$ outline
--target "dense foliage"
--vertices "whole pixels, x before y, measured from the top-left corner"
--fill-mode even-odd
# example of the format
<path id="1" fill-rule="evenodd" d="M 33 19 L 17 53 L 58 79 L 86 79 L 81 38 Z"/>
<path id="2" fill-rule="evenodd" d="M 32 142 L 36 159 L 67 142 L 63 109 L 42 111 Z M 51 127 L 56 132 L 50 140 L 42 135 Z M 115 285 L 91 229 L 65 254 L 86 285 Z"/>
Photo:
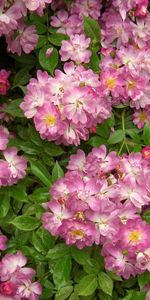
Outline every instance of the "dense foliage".
<path id="1" fill-rule="evenodd" d="M 108 1 L 96 0 L 0 0 L 0 254 L 0 300 L 63 300 L 67 299 L 72 300 L 150 300 L 150 164 L 150 16 L 148 0 L 112 0 Z"/>

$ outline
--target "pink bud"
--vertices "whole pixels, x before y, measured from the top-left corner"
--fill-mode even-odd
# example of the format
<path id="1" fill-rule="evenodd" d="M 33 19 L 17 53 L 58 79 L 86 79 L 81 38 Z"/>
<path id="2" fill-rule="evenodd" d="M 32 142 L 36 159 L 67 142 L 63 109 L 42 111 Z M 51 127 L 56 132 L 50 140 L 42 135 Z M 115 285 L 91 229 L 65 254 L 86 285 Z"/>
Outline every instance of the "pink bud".
<path id="1" fill-rule="evenodd" d="M 145 146 L 142 150 L 142 154 L 143 156 L 146 160 L 150 160 L 150 148 L 148 145 L 146 148 Z"/>
<path id="2" fill-rule="evenodd" d="M 3 295 L 8 296 L 12 296 L 14 294 L 15 290 L 15 286 L 12 282 L 8 281 L 6 282 L 0 283 L 0 293 Z"/>

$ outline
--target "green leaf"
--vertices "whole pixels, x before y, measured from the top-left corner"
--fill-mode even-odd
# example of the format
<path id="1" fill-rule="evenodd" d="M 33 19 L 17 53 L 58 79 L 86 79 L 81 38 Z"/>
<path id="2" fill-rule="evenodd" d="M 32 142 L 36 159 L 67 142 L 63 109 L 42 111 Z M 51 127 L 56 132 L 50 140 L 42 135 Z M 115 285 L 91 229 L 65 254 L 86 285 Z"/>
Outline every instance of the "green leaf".
<path id="1" fill-rule="evenodd" d="M 147 210 L 144 214 L 142 218 L 144 220 L 149 224 L 150 224 L 150 210 Z"/>
<path id="2" fill-rule="evenodd" d="M 29 69 L 25 67 L 25 68 L 22 69 L 15 75 L 13 83 L 12 88 L 13 89 L 20 86 L 27 84 L 28 80 L 29 82 L 30 77 L 29 73 Z"/>
<path id="3" fill-rule="evenodd" d="M 86 249 L 80 250 L 75 247 L 72 247 L 71 249 L 71 253 L 73 258 L 78 264 L 83 265 L 88 265 L 92 266 L 92 262 L 91 261 L 89 252 Z"/>
<path id="4" fill-rule="evenodd" d="M 150 123 L 146 123 L 148 124 L 145 124 L 143 134 L 144 143 L 147 145 L 150 145 Z"/>
<path id="5" fill-rule="evenodd" d="M 4 113 L 5 112 L 13 116 L 14 117 L 22 117 L 20 118 L 24 117 L 23 111 L 19 108 L 21 107 L 19 107 L 22 101 L 22 99 L 17 99 L 15 100 L 11 100 L 10 104 L 7 105 L 7 108 L 4 109 Z"/>
<path id="6" fill-rule="evenodd" d="M 54 247 L 55 241 L 55 237 L 53 236 L 46 230 L 42 227 L 41 227 L 37 230 L 36 234 L 37 232 L 37 234 L 41 239 L 46 250 L 48 251 L 49 249 Z"/>
<path id="7" fill-rule="evenodd" d="M 64 259 L 59 259 L 56 264 L 53 271 L 53 278 L 54 282 L 58 289 L 59 288 L 60 288 L 66 284 L 69 280 L 71 269 L 71 256 L 69 255 L 67 255 L 62 258 Z"/>
<path id="8" fill-rule="evenodd" d="M 49 198 L 49 187 L 43 187 L 41 188 L 37 188 L 33 193 L 31 197 L 32 197 L 33 201 L 39 202 L 41 203 L 46 202 Z"/>
<path id="9" fill-rule="evenodd" d="M 27 202 L 28 201 L 27 199 L 26 186 L 18 183 L 19 184 L 10 187 L 10 193 L 11 197 L 19 201 L 20 201 L 24 202 L 23 201 Z"/>
<path id="10" fill-rule="evenodd" d="M 72 292 L 73 291 L 73 287 L 71 286 L 64 286 L 66 287 L 62 287 L 58 292 L 56 295 L 55 300 L 64 300 L 68 298 Z"/>
<path id="11" fill-rule="evenodd" d="M 58 52 L 55 47 L 54 49 L 53 47 L 53 51 L 52 54 L 48 57 L 46 57 L 46 53 L 47 49 L 52 48 L 51 46 L 44 46 L 44 47 L 40 49 L 39 56 L 39 60 L 40 64 L 43 68 L 44 69 L 50 72 L 51 75 L 53 75 L 55 67 L 57 66 L 58 62 Z"/>
<path id="12" fill-rule="evenodd" d="M 94 72 L 99 73 L 100 73 L 100 67 L 99 66 L 100 62 L 100 58 L 98 54 L 94 51 L 92 51 L 92 54 L 90 60 L 89 66 Z"/>
<path id="13" fill-rule="evenodd" d="M 97 41 L 98 45 L 100 42 L 100 26 L 97 21 L 89 17 L 84 17 L 84 30 L 87 36 L 91 38 L 91 39 L 95 44 Z"/>
<path id="14" fill-rule="evenodd" d="M 31 231 L 35 229 L 40 226 L 40 221 L 34 217 L 22 215 L 23 216 L 18 216 L 11 221 L 10 220 L 10 224 L 12 224 L 17 228 L 24 231 Z"/>
<path id="15" fill-rule="evenodd" d="M 36 58 L 32 55 L 27 54 L 23 54 L 20 56 L 16 55 L 12 55 L 10 56 L 18 62 L 22 64 L 30 66 L 31 68 L 35 65 L 36 61 Z"/>
<path id="16" fill-rule="evenodd" d="M 121 142 L 124 138 L 124 134 L 123 130 L 119 129 L 117 130 L 113 133 L 111 134 L 108 140 L 108 143 L 111 144 L 115 144 Z"/>
<path id="17" fill-rule="evenodd" d="M 79 300 L 79 296 L 75 293 L 71 293 L 73 294 L 69 297 L 69 300 Z"/>
<path id="18" fill-rule="evenodd" d="M 33 232 L 32 237 L 32 243 L 35 248 L 38 252 L 42 252 L 45 253 L 46 251 L 45 247 L 41 239 L 37 233 L 35 232 Z"/>
<path id="19" fill-rule="evenodd" d="M 138 292 L 134 291 L 132 296 L 131 300 L 146 300 L 146 292 Z"/>
<path id="20" fill-rule="evenodd" d="M 112 280 L 117 281 L 122 281 L 122 280 L 121 276 L 118 275 L 110 271 L 108 272 L 107 272 L 110 278 L 111 276 Z"/>
<path id="21" fill-rule="evenodd" d="M 90 138 L 88 142 L 88 144 L 89 144 L 93 147 L 99 147 L 99 146 L 107 143 L 107 141 L 102 137 L 98 136 L 94 136 Z"/>
<path id="22" fill-rule="evenodd" d="M 129 129 L 125 131 L 127 132 L 126 133 L 132 138 L 133 142 L 137 143 L 138 144 L 142 143 L 141 142 L 141 140 L 135 129 Z"/>
<path id="23" fill-rule="evenodd" d="M 138 282 L 141 290 L 149 281 L 150 283 L 150 273 L 149 272 L 145 272 L 145 273 L 138 275 Z"/>
<path id="24" fill-rule="evenodd" d="M 31 160 L 29 160 L 32 173 L 38 178 L 40 179 L 43 184 L 49 187 L 51 186 L 51 177 L 48 170 L 47 169 L 40 161 L 34 161 L 30 159 Z"/>
<path id="25" fill-rule="evenodd" d="M 35 129 L 34 127 L 29 124 L 28 133 L 30 140 L 31 138 L 32 143 L 33 143 L 38 146 L 43 146 L 42 140 L 40 139 L 39 135 Z"/>
<path id="26" fill-rule="evenodd" d="M 8 192 L 4 194 L 2 194 L 4 193 L 0 194 L 0 219 L 4 218 L 7 214 L 9 210 L 10 204 L 10 197 Z"/>
<path id="27" fill-rule="evenodd" d="M 61 148 L 62 147 L 51 142 L 48 143 L 45 143 L 44 148 L 45 152 L 51 156 L 56 157 L 62 155 L 64 152 L 65 151 Z"/>
<path id="28" fill-rule="evenodd" d="M 54 182 L 59 178 L 64 176 L 64 174 L 63 170 L 60 166 L 58 162 L 56 161 L 55 165 L 52 171 L 52 181 Z"/>
<path id="29" fill-rule="evenodd" d="M 53 248 L 48 251 L 47 258 L 50 258 L 52 260 L 58 259 L 64 257 L 68 254 L 69 254 L 69 249 L 67 245 L 63 243 L 60 243 L 58 244 Z"/>
<path id="30" fill-rule="evenodd" d="M 110 118 L 106 121 L 106 123 L 110 128 L 113 127 L 114 127 L 115 123 L 115 118 L 113 113 L 112 113 Z"/>
<path id="31" fill-rule="evenodd" d="M 106 139 L 108 138 L 110 133 L 110 129 L 106 121 L 104 124 L 101 124 L 97 126 L 96 133 L 102 137 Z"/>
<path id="32" fill-rule="evenodd" d="M 92 295 L 95 291 L 97 287 L 97 277 L 93 274 L 89 275 L 87 275 L 82 278 L 79 282 L 79 283 L 76 287 L 76 293 L 80 296 L 88 296 Z"/>
<path id="33" fill-rule="evenodd" d="M 113 280 L 106 274 L 107 273 L 101 272 L 98 277 L 99 285 L 100 289 L 107 294 L 107 295 L 112 296 L 113 286 Z"/>
<path id="34" fill-rule="evenodd" d="M 46 46 L 47 42 L 47 36 L 43 35 L 39 35 L 38 45 L 37 43 L 36 48 L 37 49 L 39 49 L 45 46 Z"/>
<path id="35" fill-rule="evenodd" d="M 66 35 L 61 33 L 54 33 L 56 34 L 51 34 L 48 39 L 50 43 L 56 46 L 61 46 L 62 41 L 65 40 L 69 40 L 69 36 Z"/>

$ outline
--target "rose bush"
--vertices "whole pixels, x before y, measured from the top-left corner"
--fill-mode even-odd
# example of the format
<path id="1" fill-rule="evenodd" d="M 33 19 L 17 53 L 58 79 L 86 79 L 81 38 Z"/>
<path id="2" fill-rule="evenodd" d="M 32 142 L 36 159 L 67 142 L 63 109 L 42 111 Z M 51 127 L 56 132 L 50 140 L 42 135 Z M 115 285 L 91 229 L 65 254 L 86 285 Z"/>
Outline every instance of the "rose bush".
<path id="1" fill-rule="evenodd" d="M 148 0 L 121 1 L 83 0 L 14 0 L 8 1 L 0 0 L 0 255 L 0 300 L 63 300 L 67 299 L 72 300 L 141 300 L 150 300 L 150 243 L 149 239 L 150 227 L 150 49 L 150 4 Z"/>

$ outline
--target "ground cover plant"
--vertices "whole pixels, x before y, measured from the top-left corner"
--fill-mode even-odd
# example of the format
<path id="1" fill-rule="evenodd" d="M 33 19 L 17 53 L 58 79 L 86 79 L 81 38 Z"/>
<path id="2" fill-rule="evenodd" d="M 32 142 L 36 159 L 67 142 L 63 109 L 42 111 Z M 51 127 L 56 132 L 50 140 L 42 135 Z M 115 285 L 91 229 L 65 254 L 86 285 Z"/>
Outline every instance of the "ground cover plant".
<path id="1" fill-rule="evenodd" d="M 112 0 L 108 1 L 96 0 L 0 0 L 0 300 L 66 300 L 150 300 L 150 123 L 150 5 L 148 0 Z"/>

